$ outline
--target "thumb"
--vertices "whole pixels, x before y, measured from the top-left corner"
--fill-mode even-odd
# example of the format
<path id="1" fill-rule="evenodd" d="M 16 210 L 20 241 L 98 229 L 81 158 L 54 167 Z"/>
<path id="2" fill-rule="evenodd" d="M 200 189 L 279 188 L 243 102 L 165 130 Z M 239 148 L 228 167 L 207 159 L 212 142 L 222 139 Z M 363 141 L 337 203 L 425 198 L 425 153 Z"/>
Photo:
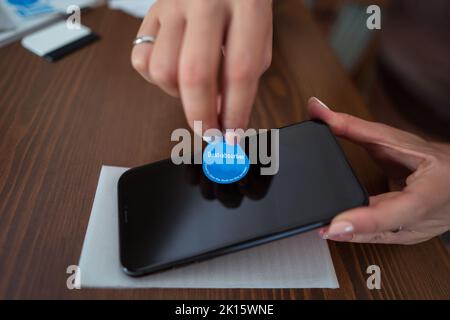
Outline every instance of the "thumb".
<path id="1" fill-rule="evenodd" d="M 327 233 L 323 236 L 326 238 L 333 238 L 357 234 L 372 234 L 381 233 L 394 230 L 412 224 L 420 215 L 421 206 L 419 204 L 417 198 L 403 192 L 393 192 L 371 197 L 369 206 L 352 209 L 342 213 L 335 217 L 329 227 Z"/>

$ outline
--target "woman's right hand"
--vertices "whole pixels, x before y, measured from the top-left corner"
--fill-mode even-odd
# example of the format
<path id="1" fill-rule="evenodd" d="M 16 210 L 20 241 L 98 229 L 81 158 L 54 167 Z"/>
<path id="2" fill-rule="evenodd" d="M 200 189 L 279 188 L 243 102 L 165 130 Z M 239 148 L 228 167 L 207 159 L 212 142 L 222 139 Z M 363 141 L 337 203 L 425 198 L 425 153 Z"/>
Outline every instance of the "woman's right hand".
<path id="1" fill-rule="evenodd" d="M 240 128 L 245 129 L 248 123 L 260 76 L 270 66 L 272 49 L 272 0 L 158 0 L 148 12 L 138 32 L 138 36 L 156 36 L 155 44 L 146 43 L 137 45 L 132 50 L 132 63 L 135 69 L 148 81 L 157 85 L 168 94 L 181 97 L 187 119 L 192 128 L 194 121 L 202 120 L 204 130 L 214 128 L 223 130 Z"/>

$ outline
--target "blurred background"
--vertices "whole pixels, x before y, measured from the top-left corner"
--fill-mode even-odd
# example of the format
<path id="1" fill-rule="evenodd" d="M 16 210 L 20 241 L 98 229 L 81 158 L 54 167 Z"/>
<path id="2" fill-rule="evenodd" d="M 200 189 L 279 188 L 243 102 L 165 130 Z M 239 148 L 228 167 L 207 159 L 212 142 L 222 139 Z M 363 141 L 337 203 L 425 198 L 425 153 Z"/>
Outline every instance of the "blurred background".
<path id="1" fill-rule="evenodd" d="M 305 1 L 312 11 L 317 22 L 343 66 L 364 98 L 372 114 L 376 120 L 414 133 L 428 139 L 446 142 L 450 141 L 450 38 L 450 0 L 307 0 Z M 368 17 L 366 11 L 367 5 L 375 4 L 381 7 L 381 30 L 376 32 L 360 27 Z M 442 236 L 450 253 L 450 232 Z"/>
<path id="2" fill-rule="evenodd" d="M 381 121 L 435 140 L 449 141 L 450 135 L 450 41 L 450 1 L 440 0 L 310 0 L 306 3 L 311 9 L 322 31 L 341 62 L 364 97 L 374 116 Z M 373 32 L 366 28 L 355 27 L 364 23 L 368 16 L 366 9 L 369 4 L 380 5 L 382 14 L 382 27 L 380 32 Z"/>

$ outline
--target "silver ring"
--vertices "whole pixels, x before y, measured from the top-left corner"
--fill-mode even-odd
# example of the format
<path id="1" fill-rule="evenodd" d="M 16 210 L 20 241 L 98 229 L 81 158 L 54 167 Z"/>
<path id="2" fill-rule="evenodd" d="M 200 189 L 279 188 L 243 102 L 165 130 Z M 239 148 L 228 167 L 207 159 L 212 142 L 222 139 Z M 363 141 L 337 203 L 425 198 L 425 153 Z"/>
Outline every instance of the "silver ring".
<path id="1" fill-rule="evenodd" d="M 144 43 L 149 43 L 153 44 L 156 40 L 156 37 L 152 36 L 138 36 L 140 37 L 136 37 L 133 41 L 133 45 L 136 45 Z"/>

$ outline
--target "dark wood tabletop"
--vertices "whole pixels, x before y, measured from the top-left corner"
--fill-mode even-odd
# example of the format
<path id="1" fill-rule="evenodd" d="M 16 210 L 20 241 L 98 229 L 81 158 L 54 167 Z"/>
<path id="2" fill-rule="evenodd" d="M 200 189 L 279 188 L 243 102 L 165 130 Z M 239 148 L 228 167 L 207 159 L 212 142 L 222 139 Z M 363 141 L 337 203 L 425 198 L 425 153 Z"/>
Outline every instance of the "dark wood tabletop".
<path id="1" fill-rule="evenodd" d="M 19 298 L 102 298 L 195 299 L 210 298 L 291 299 L 314 298 L 324 299 L 421 298 L 450 298 L 449 257 L 439 238 L 414 246 L 348 244 L 328 242 L 340 285 L 337 290 L 325 289 L 208 289 L 68 290 L 66 286 L 66 268 L 78 262 L 100 171 L 102 164 L 132 167 L 167 158 L 173 145 L 169 138 L 173 129 L 187 126 L 179 100 L 171 98 L 139 77 L 130 64 L 131 43 L 140 23 L 139 19 L 102 7 L 82 14 L 82 21 L 101 36 L 101 40 L 52 64 L 30 53 L 16 43 L 0 49 L 0 299 Z M 251 127 L 276 127 L 305 120 L 305 103 L 310 96 L 318 96 L 335 109 L 368 119 L 369 115 L 362 99 L 349 80 L 309 13 L 300 0 L 282 0 L 275 3 L 273 64 L 262 78 L 251 121 Z M 382 174 L 363 150 L 343 141 L 345 152 L 362 182 L 371 194 L 385 190 L 386 184 Z M 381 290 L 368 290 L 366 268 L 373 263 L 381 267 Z"/>

